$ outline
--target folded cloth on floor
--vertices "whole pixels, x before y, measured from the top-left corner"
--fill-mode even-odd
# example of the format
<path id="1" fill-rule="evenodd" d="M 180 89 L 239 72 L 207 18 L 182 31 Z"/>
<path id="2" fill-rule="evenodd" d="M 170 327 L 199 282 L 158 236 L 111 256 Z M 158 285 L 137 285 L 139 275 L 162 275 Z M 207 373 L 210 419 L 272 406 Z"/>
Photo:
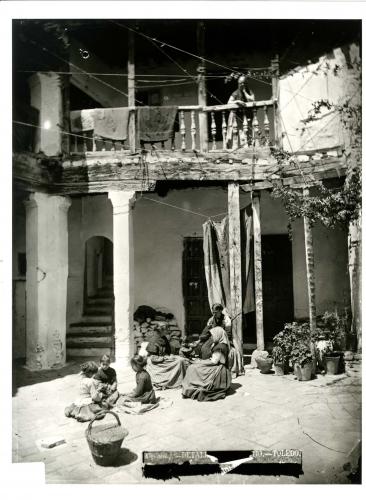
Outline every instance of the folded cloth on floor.
<path id="1" fill-rule="evenodd" d="M 119 409 L 126 413 L 133 414 L 142 414 L 153 409 L 158 407 L 160 403 L 148 404 L 143 404 L 139 402 L 129 402 L 125 401 L 120 407 L 119 405 Z"/>
<path id="2" fill-rule="evenodd" d="M 94 117 L 94 134 L 105 139 L 125 141 L 127 137 L 129 116 L 129 108 L 125 107 L 115 108 L 96 109 Z"/>
<path id="3" fill-rule="evenodd" d="M 145 142 L 162 142 L 172 138 L 174 131 L 174 125 L 177 112 L 177 106 L 157 106 L 155 107 L 138 107 L 138 128 L 140 141 Z"/>
<path id="4" fill-rule="evenodd" d="M 94 119 L 95 109 L 87 109 L 85 110 L 76 110 L 70 112 L 70 123 L 71 131 L 76 133 L 81 132 L 89 131 L 94 129 Z"/>

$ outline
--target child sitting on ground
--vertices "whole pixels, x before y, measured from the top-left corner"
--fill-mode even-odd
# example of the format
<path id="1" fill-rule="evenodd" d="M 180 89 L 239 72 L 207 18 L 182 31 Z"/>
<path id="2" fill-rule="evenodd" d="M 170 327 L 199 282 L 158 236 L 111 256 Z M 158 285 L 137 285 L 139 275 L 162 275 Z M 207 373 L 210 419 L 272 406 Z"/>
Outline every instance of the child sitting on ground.
<path id="1" fill-rule="evenodd" d="M 76 402 L 65 408 L 65 416 L 74 418 L 80 422 L 85 422 L 89 421 L 97 415 L 102 409 L 101 402 L 103 398 L 103 394 L 97 389 L 98 383 L 93 377 L 98 372 L 98 365 L 92 360 L 81 365 L 81 373 L 82 379 L 80 383 L 80 391 L 79 398 Z M 98 418 L 102 418 L 103 414 Z"/>
<path id="2" fill-rule="evenodd" d="M 136 388 L 130 393 L 124 395 L 124 402 L 139 402 L 142 404 L 153 404 L 157 403 L 155 394 L 149 373 L 144 369 L 147 363 L 146 358 L 139 355 L 135 355 L 130 361 L 132 369 L 136 372 Z"/>
<path id="3" fill-rule="evenodd" d="M 119 394 L 117 390 L 117 378 L 116 371 L 110 367 L 110 355 L 104 354 L 100 359 L 100 366 L 97 372 L 94 376 L 94 379 L 99 382 L 98 387 L 99 391 L 103 393 L 104 397 L 103 398 L 102 405 L 107 408 L 112 408 L 118 400 Z"/>

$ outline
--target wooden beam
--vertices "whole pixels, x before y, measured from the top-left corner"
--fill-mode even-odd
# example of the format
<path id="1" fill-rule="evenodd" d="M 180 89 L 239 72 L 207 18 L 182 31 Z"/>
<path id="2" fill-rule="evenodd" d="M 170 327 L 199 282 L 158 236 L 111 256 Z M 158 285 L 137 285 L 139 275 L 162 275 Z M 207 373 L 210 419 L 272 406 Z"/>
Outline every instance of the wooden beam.
<path id="1" fill-rule="evenodd" d="M 314 333 L 316 326 L 316 312 L 315 289 L 314 255 L 312 231 L 311 225 L 308 218 L 304 216 L 304 235 L 305 245 L 306 267 L 306 274 L 308 295 L 309 311 L 309 316 L 310 330 Z M 304 188 L 303 193 L 304 197 L 307 197 L 309 194 L 309 188 Z"/>
<path id="2" fill-rule="evenodd" d="M 262 281 L 262 259 L 261 236 L 260 211 L 260 196 L 258 192 L 253 192 L 252 197 L 253 225 L 254 251 L 254 270 L 255 292 L 256 322 L 257 350 L 264 350 L 264 340 L 263 317 L 263 304 Z"/>
<path id="3" fill-rule="evenodd" d="M 128 35 L 128 63 L 127 67 L 128 73 L 128 106 L 133 109 L 130 109 L 129 126 L 129 144 L 131 153 L 135 153 L 136 149 L 136 121 L 135 98 L 135 43 L 134 32 L 131 30 L 129 30 Z"/>
<path id="4" fill-rule="evenodd" d="M 228 208 L 229 230 L 229 255 L 230 277 L 231 312 L 233 341 L 235 347 L 242 356 L 243 350 L 242 315 L 242 285 L 241 262 L 241 247 L 240 224 L 240 205 L 239 196 L 240 192 L 238 182 L 230 182 L 228 186 Z"/>
<path id="5" fill-rule="evenodd" d="M 200 61 L 200 65 L 198 69 L 198 105 L 202 107 L 207 106 L 206 78 L 205 74 L 206 72 L 206 66 L 205 61 L 203 58 L 205 54 L 205 27 L 203 22 L 199 21 L 197 24 L 197 40 L 198 54 L 203 57 Z M 208 151 L 208 130 L 207 113 L 201 110 L 199 113 L 199 126 L 200 148 L 201 151 L 204 152 Z"/>
<path id="6" fill-rule="evenodd" d="M 277 54 L 271 62 L 272 80 L 272 99 L 274 102 L 274 136 L 275 142 L 281 149 L 282 145 L 281 126 L 280 120 L 279 109 L 279 57 Z"/>

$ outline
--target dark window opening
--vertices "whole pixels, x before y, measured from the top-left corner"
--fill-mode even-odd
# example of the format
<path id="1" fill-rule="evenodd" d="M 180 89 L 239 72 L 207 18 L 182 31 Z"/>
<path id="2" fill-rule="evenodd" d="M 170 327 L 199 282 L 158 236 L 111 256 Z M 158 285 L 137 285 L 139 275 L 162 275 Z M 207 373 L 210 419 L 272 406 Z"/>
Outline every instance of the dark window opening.
<path id="1" fill-rule="evenodd" d="M 19 276 L 24 276 L 26 275 L 27 265 L 26 257 L 26 253 L 18 253 L 18 272 Z"/>

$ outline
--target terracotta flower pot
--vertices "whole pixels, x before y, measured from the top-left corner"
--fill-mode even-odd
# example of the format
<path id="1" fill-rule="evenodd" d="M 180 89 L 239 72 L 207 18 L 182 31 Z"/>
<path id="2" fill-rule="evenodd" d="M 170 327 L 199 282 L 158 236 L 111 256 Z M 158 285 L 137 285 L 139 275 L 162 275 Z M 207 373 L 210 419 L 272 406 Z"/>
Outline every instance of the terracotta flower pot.
<path id="1" fill-rule="evenodd" d="M 305 365 L 300 367 L 301 375 L 302 378 L 301 379 L 302 381 L 306 381 L 311 380 L 313 372 L 314 366 L 313 362 L 310 362 Z"/>
<path id="2" fill-rule="evenodd" d="M 272 358 L 259 358 L 261 357 L 257 358 L 256 359 L 257 366 L 258 368 L 262 374 L 268 374 L 270 371 L 272 367 L 273 362 Z"/>
<path id="3" fill-rule="evenodd" d="M 331 375 L 335 375 L 337 374 L 339 370 L 339 366 L 340 356 L 327 356 L 325 357 L 326 365 L 326 373 Z"/>
<path id="4" fill-rule="evenodd" d="M 299 381 L 306 381 L 311 380 L 313 368 L 313 364 L 314 363 L 310 362 L 308 363 L 302 367 L 299 364 L 295 363 L 294 366 L 294 375 L 296 376 Z"/>
<path id="5" fill-rule="evenodd" d="M 275 371 L 276 375 L 281 376 L 283 376 L 285 373 L 285 363 L 283 362 L 279 363 L 275 363 L 274 366 Z"/>

